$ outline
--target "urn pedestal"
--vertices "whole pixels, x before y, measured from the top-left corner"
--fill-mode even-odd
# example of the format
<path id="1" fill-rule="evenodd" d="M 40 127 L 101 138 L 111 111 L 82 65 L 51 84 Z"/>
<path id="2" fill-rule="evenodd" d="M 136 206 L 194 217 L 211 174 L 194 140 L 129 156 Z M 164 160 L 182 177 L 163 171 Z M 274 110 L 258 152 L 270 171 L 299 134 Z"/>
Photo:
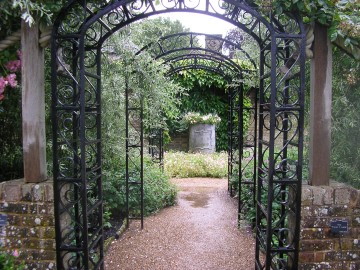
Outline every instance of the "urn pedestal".
<path id="1" fill-rule="evenodd" d="M 215 125 L 211 124 L 195 124 L 190 126 L 189 131 L 189 152 L 192 153 L 214 153 L 216 148 L 215 141 Z"/>

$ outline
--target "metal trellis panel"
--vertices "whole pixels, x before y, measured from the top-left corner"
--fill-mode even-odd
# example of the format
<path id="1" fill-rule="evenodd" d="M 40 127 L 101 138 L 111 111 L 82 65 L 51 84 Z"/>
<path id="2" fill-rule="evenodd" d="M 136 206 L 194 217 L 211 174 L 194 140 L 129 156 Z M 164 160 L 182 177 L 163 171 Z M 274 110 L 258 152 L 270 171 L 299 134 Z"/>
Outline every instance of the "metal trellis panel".
<path id="1" fill-rule="evenodd" d="M 143 161 L 144 157 L 144 141 L 143 118 L 143 97 L 131 92 L 127 82 L 129 77 L 126 77 L 125 96 L 126 116 L 126 214 L 128 220 L 140 220 L 142 230 L 144 226 L 144 165 Z"/>

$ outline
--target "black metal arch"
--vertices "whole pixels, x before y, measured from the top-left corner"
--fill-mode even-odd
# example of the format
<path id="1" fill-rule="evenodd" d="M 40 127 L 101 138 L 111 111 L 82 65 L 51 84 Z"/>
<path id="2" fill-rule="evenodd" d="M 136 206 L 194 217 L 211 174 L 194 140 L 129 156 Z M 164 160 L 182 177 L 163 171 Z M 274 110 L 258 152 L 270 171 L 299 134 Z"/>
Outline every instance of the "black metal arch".
<path id="1" fill-rule="evenodd" d="M 217 57 L 213 55 L 209 55 L 201 54 L 195 52 L 190 54 L 181 55 L 166 59 L 164 63 L 169 65 L 171 73 L 175 72 L 184 65 L 189 65 L 207 67 L 211 68 L 217 72 L 225 75 L 229 71 L 234 74 L 238 73 L 242 73 L 243 69 L 233 62 L 223 58 Z"/>
<path id="2" fill-rule="evenodd" d="M 161 37 L 157 42 L 153 42 L 145 46 L 136 53 L 136 55 L 140 54 L 145 51 L 152 54 L 155 59 L 160 59 L 171 67 L 166 75 L 171 76 L 185 70 L 195 70 L 193 69 L 205 70 L 222 76 L 231 84 L 234 78 L 242 81 L 244 73 L 253 73 L 253 76 L 258 76 L 255 63 L 248 53 L 242 49 L 240 45 L 217 35 L 189 32 L 183 32 Z M 256 146 L 257 101 L 257 97 L 254 98 L 255 103 L 250 106 L 244 106 L 243 97 L 250 94 L 244 92 L 243 81 L 237 87 L 233 81 L 233 86 L 229 88 L 228 93 L 228 189 L 232 196 L 237 185 L 240 194 L 247 192 L 255 202 L 256 171 Z M 240 66 L 228 56 L 223 54 L 222 48 L 225 43 L 229 49 L 240 51 L 253 66 L 253 70 L 245 69 Z M 254 126 L 254 134 L 250 134 L 245 131 L 244 114 L 250 115 L 249 120 Z M 196 40 L 202 36 L 213 41 L 213 46 L 203 48 Z M 238 217 L 240 220 L 240 215 L 243 205 L 242 200 L 242 196 L 238 196 Z M 245 155 L 247 159 L 242 165 L 242 160 Z M 244 171 L 250 171 L 250 175 Z M 255 203 L 251 206 L 255 208 Z"/>
<path id="3" fill-rule="evenodd" d="M 218 56 L 226 59 L 231 60 L 229 56 L 223 54 L 224 45 L 232 50 L 241 53 L 247 61 L 252 64 L 253 69 L 256 70 L 257 68 L 255 61 L 251 57 L 246 51 L 242 48 L 241 43 L 237 43 L 225 38 L 220 37 L 216 35 L 194 32 L 181 32 L 179 33 L 173 34 L 166 36 L 160 37 L 157 42 L 153 42 L 145 46 L 139 50 L 138 54 L 144 51 L 150 52 L 156 59 L 163 58 L 170 54 L 177 54 L 178 51 L 181 56 L 184 50 L 188 50 L 191 52 L 194 50 L 200 52 L 218 55 Z M 198 39 L 202 37 L 208 38 L 216 41 L 215 47 L 207 49 L 207 47 L 203 48 L 198 43 Z M 184 42 L 187 42 L 188 46 L 183 45 Z"/>
<path id="4" fill-rule="evenodd" d="M 297 269 L 298 255 L 303 135 L 305 44 L 305 35 L 304 28 L 299 18 L 290 14 L 274 15 L 267 6 L 256 6 L 253 1 L 237 0 L 214 1 L 208 0 L 164 0 L 157 3 L 152 0 L 141 1 L 127 0 L 70 0 L 60 13 L 54 25 L 52 44 L 52 90 L 54 179 L 57 262 L 58 269 L 103 269 L 104 265 L 102 221 L 101 158 L 101 51 L 103 42 L 116 31 L 129 24 L 153 15 L 174 12 L 188 12 L 212 16 L 231 23 L 251 36 L 260 46 L 258 119 L 256 136 L 257 140 L 256 183 L 256 269 Z M 261 249 L 265 255 L 263 261 L 260 255 Z M 239 153 L 239 161 L 243 159 L 243 153 Z M 244 139 L 239 136 L 239 144 Z"/>

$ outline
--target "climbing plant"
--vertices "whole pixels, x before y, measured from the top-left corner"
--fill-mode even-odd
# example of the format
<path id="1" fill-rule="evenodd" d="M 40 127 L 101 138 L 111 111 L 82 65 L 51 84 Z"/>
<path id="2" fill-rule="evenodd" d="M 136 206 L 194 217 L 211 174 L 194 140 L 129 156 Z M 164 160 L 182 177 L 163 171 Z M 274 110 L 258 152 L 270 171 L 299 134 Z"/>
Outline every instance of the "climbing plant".
<path id="1" fill-rule="evenodd" d="M 293 12 L 301 15 L 305 23 L 317 22 L 321 24 L 329 27 L 329 33 L 332 41 L 336 40 L 339 37 L 344 38 L 345 45 L 350 47 L 355 46 L 359 46 L 360 38 L 360 4 L 358 0 L 307 0 L 303 1 L 297 0 L 257 0 L 251 1 L 264 7 L 263 11 L 267 12 L 270 7 L 274 13 L 281 14 L 285 11 Z"/>
<path id="2" fill-rule="evenodd" d="M 221 119 L 220 123 L 217 124 L 216 129 L 216 151 L 226 151 L 228 146 L 228 136 L 227 131 L 228 125 L 227 121 L 229 108 L 228 105 L 228 89 L 229 83 L 223 76 L 202 70 L 192 70 L 190 71 L 184 71 L 174 77 L 174 80 L 187 90 L 187 94 L 181 96 L 180 114 L 178 119 L 169 123 L 170 133 L 173 134 L 179 131 L 183 131 L 184 128 L 181 124 L 181 119 L 187 112 L 197 112 L 201 114 L 206 114 L 213 113 L 218 115 Z M 250 106 L 251 101 L 248 97 L 244 97 L 244 105 Z M 248 126 L 249 116 L 245 116 L 245 126 Z"/>
<path id="3" fill-rule="evenodd" d="M 337 181 L 348 183 L 357 188 L 360 188 L 360 173 L 359 169 L 360 159 L 360 138 L 359 134 L 360 120 L 359 112 L 360 108 L 360 79 L 354 74 L 360 74 L 360 64 L 350 57 L 343 54 L 337 49 L 334 53 L 334 65 L 333 88 L 332 115 L 332 138 L 331 161 L 331 177 Z"/>

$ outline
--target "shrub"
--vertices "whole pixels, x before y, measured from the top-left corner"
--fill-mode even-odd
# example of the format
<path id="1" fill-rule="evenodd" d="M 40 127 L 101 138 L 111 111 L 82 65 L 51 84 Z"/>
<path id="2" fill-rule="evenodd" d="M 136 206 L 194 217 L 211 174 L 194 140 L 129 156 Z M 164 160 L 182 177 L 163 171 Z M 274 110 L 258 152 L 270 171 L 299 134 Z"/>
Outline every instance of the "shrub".
<path id="1" fill-rule="evenodd" d="M 212 114 L 202 115 L 199 113 L 191 112 L 187 112 L 189 113 L 185 114 L 182 120 L 187 126 L 195 124 L 216 124 L 220 122 L 221 120 L 221 118 L 216 114 Z"/>
<path id="2" fill-rule="evenodd" d="M 211 154 L 205 154 L 197 153 L 193 154 L 181 152 L 167 152 L 165 155 L 165 170 L 167 174 L 171 177 L 185 178 L 189 177 L 206 177 L 223 178 L 227 176 L 227 153 L 224 152 Z"/>
<path id="3" fill-rule="evenodd" d="M 144 214 L 149 215 L 163 208 L 174 204 L 175 202 L 177 191 L 175 185 L 171 184 L 166 174 L 164 174 L 157 164 L 153 164 L 148 158 L 145 158 L 144 165 Z M 103 186 L 104 202 L 105 200 L 104 211 L 117 216 L 124 216 L 126 213 L 126 189 L 125 166 L 121 166 L 118 168 L 115 167 L 104 172 Z M 140 197 L 134 189 L 130 193 L 129 204 L 130 209 L 140 209 Z M 128 169 L 131 171 L 138 165 L 134 165 Z M 139 181 L 139 179 L 131 179 L 134 180 Z"/>
<path id="4" fill-rule="evenodd" d="M 11 254 L 3 252 L 0 252 L 0 269 L 3 270 L 21 270 L 25 269 L 24 263 L 19 263 L 17 260 L 18 255 L 19 257 L 18 251 L 15 251 Z"/>

